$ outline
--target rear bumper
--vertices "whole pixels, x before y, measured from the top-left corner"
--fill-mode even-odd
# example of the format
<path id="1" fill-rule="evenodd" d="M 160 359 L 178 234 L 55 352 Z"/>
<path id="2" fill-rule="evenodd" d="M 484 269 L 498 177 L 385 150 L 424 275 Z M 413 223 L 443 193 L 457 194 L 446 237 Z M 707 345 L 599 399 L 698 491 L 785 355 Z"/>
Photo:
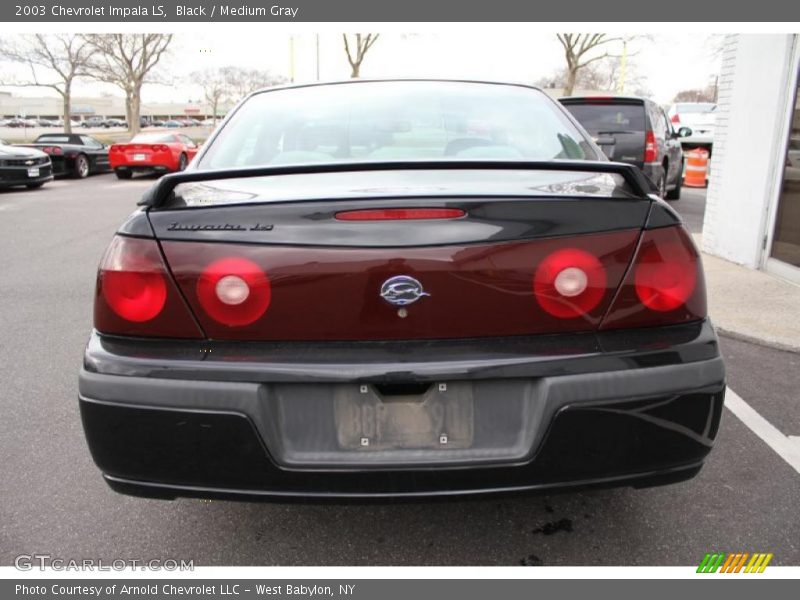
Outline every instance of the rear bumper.
<path id="1" fill-rule="evenodd" d="M 424 343 L 346 344 L 339 351 L 307 347 L 304 354 L 297 344 L 272 346 L 266 359 L 264 345 L 218 345 L 201 353 L 200 343 L 110 339 L 93 333 L 80 376 L 80 407 L 86 435 L 93 456 L 112 488 L 125 493 L 159 497 L 192 496 L 266 498 L 396 497 L 513 492 L 593 485 L 649 485 L 689 478 L 697 472 L 710 449 L 718 428 L 724 393 L 724 367 L 709 322 L 683 326 L 585 336 L 559 336 L 561 353 L 554 352 L 558 339 L 518 339 Z M 447 449 L 420 455 L 402 452 L 382 463 L 379 454 L 346 452 L 351 460 L 319 459 L 292 452 L 290 436 L 285 435 L 293 408 L 316 398 L 304 422 L 307 429 L 316 429 L 314 440 L 324 439 L 332 420 L 319 416 L 331 405 L 328 391 L 340 386 L 371 386 L 401 381 L 454 383 L 469 381 L 476 391 L 489 386 L 524 385 L 529 392 L 516 444 L 506 453 L 476 455 Z M 501 415 L 513 398 L 485 395 L 483 409 L 475 392 L 476 429 L 491 426 L 493 405 Z M 406 347 L 416 346 L 415 354 L 405 354 Z"/>
<path id="2" fill-rule="evenodd" d="M 112 166 L 114 171 L 127 171 L 137 173 L 141 173 L 146 172 L 150 173 L 155 172 L 168 172 L 175 171 L 176 167 L 163 164 L 123 164 Z"/>

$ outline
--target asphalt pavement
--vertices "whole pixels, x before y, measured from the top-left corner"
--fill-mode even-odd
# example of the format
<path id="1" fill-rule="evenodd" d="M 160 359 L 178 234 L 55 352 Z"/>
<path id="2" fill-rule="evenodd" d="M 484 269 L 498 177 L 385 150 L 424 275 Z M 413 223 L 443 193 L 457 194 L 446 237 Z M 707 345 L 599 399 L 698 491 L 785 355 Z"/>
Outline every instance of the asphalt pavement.
<path id="1" fill-rule="evenodd" d="M 707 551 L 773 552 L 773 565 L 800 564 L 800 474 L 727 409 L 717 442 L 701 474 L 689 482 L 643 490 L 622 489 L 528 497 L 379 504 L 265 504 L 193 500 L 159 501 L 120 496 L 106 487 L 87 450 L 77 409 L 77 374 L 92 319 L 92 299 L 96 266 L 110 238 L 153 179 L 116 180 L 112 175 L 99 175 L 84 181 L 58 180 L 37 191 L 0 191 L 0 384 L 0 565 L 12 564 L 16 555 L 38 553 L 60 558 L 193 559 L 197 565 L 695 565 Z M 785 436 L 800 436 L 800 355 L 722 338 L 731 388 Z M 674 206 L 697 223 L 705 193 L 693 190 Z"/>

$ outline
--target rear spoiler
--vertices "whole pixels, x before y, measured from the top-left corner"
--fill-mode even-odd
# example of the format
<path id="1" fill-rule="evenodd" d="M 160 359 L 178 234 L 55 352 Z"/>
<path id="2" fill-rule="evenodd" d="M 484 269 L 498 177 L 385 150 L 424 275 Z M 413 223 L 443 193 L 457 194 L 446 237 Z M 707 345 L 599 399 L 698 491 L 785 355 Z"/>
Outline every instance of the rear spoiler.
<path id="1" fill-rule="evenodd" d="M 405 170 L 528 170 L 582 172 L 593 172 L 603 174 L 614 174 L 622 176 L 635 195 L 643 197 L 656 191 L 654 185 L 637 167 L 624 163 L 601 161 L 555 160 L 547 161 L 520 161 L 452 160 L 450 161 L 423 161 L 356 163 L 328 163 L 288 166 L 268 166 L 215 170 L 192 170 L 165 175 L 144 193 L 138 205 L 152 208 L 160 206 L 167 200 L 174 189 L 178 184 L 256 177 L 304 174 Z"/>

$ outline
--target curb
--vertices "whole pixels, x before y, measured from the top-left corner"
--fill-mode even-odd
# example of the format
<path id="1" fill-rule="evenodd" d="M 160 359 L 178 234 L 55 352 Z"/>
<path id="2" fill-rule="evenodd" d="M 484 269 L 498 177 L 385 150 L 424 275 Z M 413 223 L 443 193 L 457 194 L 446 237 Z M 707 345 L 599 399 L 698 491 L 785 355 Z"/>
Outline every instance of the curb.
<path id="1" fill-rule="evenodd" d="M 791 345 L 780 342 L 769 340 L 727 329 L 715 324 L 715 328 L 718 334 L 732 339 L 755 344 L 761 346 L 782 351 L 800 354 L 800 346 Z"/>

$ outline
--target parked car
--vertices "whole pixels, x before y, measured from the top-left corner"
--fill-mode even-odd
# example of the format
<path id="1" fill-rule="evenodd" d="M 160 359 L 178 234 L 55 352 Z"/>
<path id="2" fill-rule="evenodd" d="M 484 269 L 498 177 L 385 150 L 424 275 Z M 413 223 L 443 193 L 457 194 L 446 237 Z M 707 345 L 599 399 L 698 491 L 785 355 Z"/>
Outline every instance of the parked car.
<path id="1" fill-rule="evenodd" d="M 165 122 L 161 120 L 153 120 L 150 124 L 154 127 L 161 127 L 165 126 Z"/>
<path id="2" fill-rule="evenodd" d="M 22 146 L 39 149 L 51 158 L 55 176 L 68 176 L 76 178 L 84 178 L 92 174 L 110 171 L 108 146 L 91 136 L 83 134 L 69 134 L 63 133 L 53 134 L 49 133 L 40 135 L 33 143 L 23 144 Z"/>
<path id="3" fill-rule="evenodd" d="M 198 151 L 198 145 L 188 136 L 181 134 L 157 133 L 144 133 L 136 136 L 129 142 L 125 144 L 113 144 L 109 152 L 110 164 L 119 179 L 130 179 L 134 172 L 155 172 L 160 173 L 184 170 L 188 164 Z"/>
<path id="4" fill-rule="evenodd" d="M 127 128 L 127 122 L 123 120 L 119 119 L 112 119 L 114 118 L 105 120 L 103 126 L 107 128 L 120 127 Z"/>
<path id="5" fill-rule="evenodd" d="M 661 197 L 672 200 L 680 198 L 682 181 L 683 161 L 680 136 L 690 134 L 690 130 L 676 132 L 660 106 L 648 99 L 636 97 L 610 96 L 597 97 L 562 97 L 560 101 L 601 146 L 604 152 L 610 159 L 635 165 L 645 173 L 655 185 Z"/>
<path id="6" fill-rule="evenodd" d="M 168 120 L 163 123 L 163 126 L 169 128 L 177 128 L 184 127 L 184 125 L 182 121 L 174 120 Z"/>
<path id="7" fill-rule="evenodd" d="M 98 116 L 92 116 L 85 120 L 81 123 L 81 127 L 86 128 L 99 128 L 104 127 L 105 121 L 104 117 Z"/>
<path id="8" fill-rule="evenodd" d="M 24 186 L 30 189 L 37 189 L 53 179 L 51 160 L 45 153 L 34 149 L 11 146 L 0 140 L 0 188 L 6 188 Z"/>
<path id="9" fill-rule="evenodd" d="M 702 102 L 694 103 L 674 103 L 669 110 L 670 121 L 675 128 L 687 127 L 691 129 L 692 134 L 681 139 L 684 149 L 702 148 L 708 151 L 710 156 L 713 151 L 713 141 L 715 126 L 717 105 L 714 103 Z"/>
<path id="10" fill-rule="evenodd" d="M 29 128 L 36 127 L 38 122 L 34 121 L 36 120 L 19 118 L 18 117 L 7 120 L 6 127 L 15 128 Z"/>
<path id="11" fill-rule="evenodd" d="M 80 411 L 88 445 L 109 486 L 120 492 L 155 497 L 322 498 L 452 496 L 602 485 L 656 485 L 690 478 L 699 471 L 718 431 L 725 387 L 724 367 L 706 306 L 701 259 L 678 214 L 650 192 L 650 184 L 636 166 L 610 162 L 567 111 L 541 91 L 524 85 L 447 81 L 358 81 L 267 89 L 248 96 L 209 140 L 186 171 L 161 177 L 118 231 L 98 267 L 93 325 L 79 378 Z"/>

